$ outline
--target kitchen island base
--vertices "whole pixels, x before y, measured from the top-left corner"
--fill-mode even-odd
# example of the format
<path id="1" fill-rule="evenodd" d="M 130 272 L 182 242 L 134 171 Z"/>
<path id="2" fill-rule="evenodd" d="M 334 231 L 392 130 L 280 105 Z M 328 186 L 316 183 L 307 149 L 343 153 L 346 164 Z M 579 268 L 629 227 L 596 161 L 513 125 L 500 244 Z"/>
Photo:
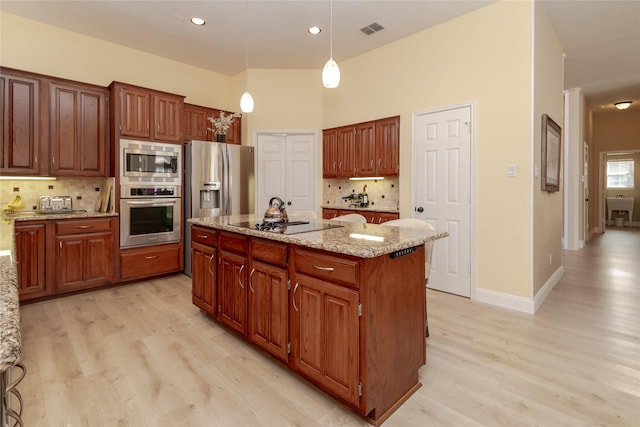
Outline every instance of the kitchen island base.
<path id="1" fill-rule="evenodd" d="M 285 364 L 292 370 L 346 405 L 369 423 L 379 426 L 420 387 L 418 371 L 426 362 L 425 319 L 424 244 L 371 257 L 361 257 L 304 245 L 301 238 L 271 240 L 269 233 L 256 231 L 236 233 L 232 227 L 204 227 L 195 220 L 192 232 L 194 239 L 194 259 L 202 259 L 193 274 L 193 301 L 200 309 L 231 330 Z M 331 230 L 321 233 L 327 241 L 336 230 Z"/>

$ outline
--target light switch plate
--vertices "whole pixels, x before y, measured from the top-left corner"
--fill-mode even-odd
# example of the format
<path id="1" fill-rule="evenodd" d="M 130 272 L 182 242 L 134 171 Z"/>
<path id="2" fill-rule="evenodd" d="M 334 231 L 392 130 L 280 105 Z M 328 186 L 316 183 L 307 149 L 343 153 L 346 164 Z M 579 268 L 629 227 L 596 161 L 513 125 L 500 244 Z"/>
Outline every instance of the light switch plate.
<path id="1" fill-rule="evenodd" d="M 517 168 L 515 164 L 508 164 L 507 167 L 507 176 L 509 177 L 513 177 L 517 176 Z"/>

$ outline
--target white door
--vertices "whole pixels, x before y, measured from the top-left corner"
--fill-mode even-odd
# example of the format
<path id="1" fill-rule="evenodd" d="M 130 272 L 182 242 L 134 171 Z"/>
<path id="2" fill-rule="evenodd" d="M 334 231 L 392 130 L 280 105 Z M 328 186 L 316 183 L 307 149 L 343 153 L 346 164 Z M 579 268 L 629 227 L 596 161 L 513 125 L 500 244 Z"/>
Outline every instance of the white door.
<path id="1" fill-rule="evenodd" d="M 428 284 L 429 288 L 469 297 L 471 292 L 471 123 L 471 105 L 433 112 L 417 113 L 414 118 L 413 140 L 414 148 L 414 194 L 413 217 L 428 221 L 439 231 L 447 231 L 450 236 L 435 243 L 432 261 L 432 269 Z"/>
<path id="2" fill-rule="evenodd" d="M 316 210 L 317 176 L 317 135 L 313 133 L 290 134 L 278 133 L 258 133 L 257 138 L 257 162 L 258 166 L 256 187 L 257 191 L 256 215 L 261 215 L 269 205 L 270 198 L 279 197 L 285 202 L 287 211 L 290 215 L 297 210 Z"/>

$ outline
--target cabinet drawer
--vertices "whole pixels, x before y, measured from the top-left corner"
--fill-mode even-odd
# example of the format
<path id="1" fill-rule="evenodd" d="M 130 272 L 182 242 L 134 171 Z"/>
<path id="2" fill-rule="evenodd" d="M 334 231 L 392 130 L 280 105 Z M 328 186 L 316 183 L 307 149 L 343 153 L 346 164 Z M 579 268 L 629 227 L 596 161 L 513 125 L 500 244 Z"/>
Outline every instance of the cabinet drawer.
<path id="1" fill-rule="evenodd" d="M 217 247 L 217 234 L 216 230 L 206 229 L 205 228 L 193 227 L 192 230 L 192 241 L 196 242 L 212 247 Z"/>
<path id="2" fill-rule="evenodd" d="M 98 219 L 84 219 L 56 221 L 55 229 L 56 235 L 68 234 L 91 233 L 96 232 L 111 231 L 111 218 L 100 218 Z"/>
<path id="3" fill-rule="evenodd" d="M 295 271 L 334 282 L 338 282 L 359 287 L 359 265 L 357 261 L 346 258 L 332 256 L 322 253 L 300 249 L 296 249 L 295 262 Z"/>
<path id="4" fill-rule="evenodd" d="M 121 279 L 127 279 L 149 277 L 161 274 L 176 272 L 180 270 L 180 247 L 171 245 L 169 246 L 161 246 L 155 247 L 130 249 L 121 251 Z"/>
<path id="5" fill-rule="evenodd" d="M 249 237 L 233 233 L 221 232 L 220 235 L 220 249 L 245 255 L 248 253 L 249 241 Z"/>
<path id="6" fill-rule="evenodd" d="M 252 238 L 251 255 L 254 259 L 257 259 L 278 266 L 286 267 L 287 262 L 287 245 L 283 243 L 278 243 L 262 239 Z"/>

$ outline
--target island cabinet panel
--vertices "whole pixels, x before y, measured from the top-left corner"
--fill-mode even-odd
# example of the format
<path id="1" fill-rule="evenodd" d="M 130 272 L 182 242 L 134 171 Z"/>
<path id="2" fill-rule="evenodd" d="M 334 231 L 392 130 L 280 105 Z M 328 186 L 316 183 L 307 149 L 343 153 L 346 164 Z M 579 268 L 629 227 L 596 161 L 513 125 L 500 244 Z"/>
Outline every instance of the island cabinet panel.
<path id="1" fill-rule="evenodd" d="M 42 130 L 40 126 L 41 120 L 40 114 L 41 84 L 40 79 L 30 77 L 21 73 L 15 73 L 6 69 L 1 69 L 0 79 L 0 172 L 4 175 L 38 175 L 43 172 L 40 167 Z M 43 166 L 49 164 L 44 159 Z"/>
<path id="2" fill-rule="evenodd" d="M 17 260 L 17 276 L 19 291 L 19 297 L 21 301 L 33 298 L 44 296 L 47 292 L 46 281 L 46 263 L 47 257 L 46 244 L 47 222 L 37 223 L 28 222 L 23 224 L 16 222 L 15 229 L 15 249 Z"/>
<path id="3" fill-rule="evenodd" d="M 358 295 L 357 291 L 306 275 L 296 273 L 292 296 L 291 333 L 291 357 L 290 361 L 292 368 L 310 379 L 317 385 L 358 408 L 359 396 L 359 338 Z"/>
<path id="4" fill-rule="evenodd" d="M 108 91 L 105 89 L 82 84 L 51 82 L 50 87 L 50 108 L 51 170 L 52 174 L 60 176 L 107 176 L 107 122 L 108 118 L 107 107 Z"/>
<path id="5" fill-rule="evenodd" d="M 288 274 L 287 270 L 253 259 L 249 281 L 248 336 L 251 341 L 277 358 L 286 362 L 288 357 L 287 347 L 288 341 Z"/>
<path id="6" fill-rule="evenodd" d="M 88 288 L 112 282 L 113 269 L 112 260 L 113 236 L 111 219 L 83 219 L 81 220 L 68 220 L 56 221 L 56 273 L 55 291 L 60 292 Z"/>
<path id="7" fill-rule="evenodd" d="M 246 288 L 247 280 L 247 257 L 226 251 L 222 248 L 219 253 L 218 300 L 218 316 L 219 320 L 241 334 L 246 336 L 246 323 L 247 292 Z"/>
<path id="8" fill-rule="evenodd" d="M 216 250 L 217 242 L 217 231 L 194 226 L 192 229 L 192 303 L 197 306 L 208 314 L 215 315 L 217 304 L 217 254 Z"/>

